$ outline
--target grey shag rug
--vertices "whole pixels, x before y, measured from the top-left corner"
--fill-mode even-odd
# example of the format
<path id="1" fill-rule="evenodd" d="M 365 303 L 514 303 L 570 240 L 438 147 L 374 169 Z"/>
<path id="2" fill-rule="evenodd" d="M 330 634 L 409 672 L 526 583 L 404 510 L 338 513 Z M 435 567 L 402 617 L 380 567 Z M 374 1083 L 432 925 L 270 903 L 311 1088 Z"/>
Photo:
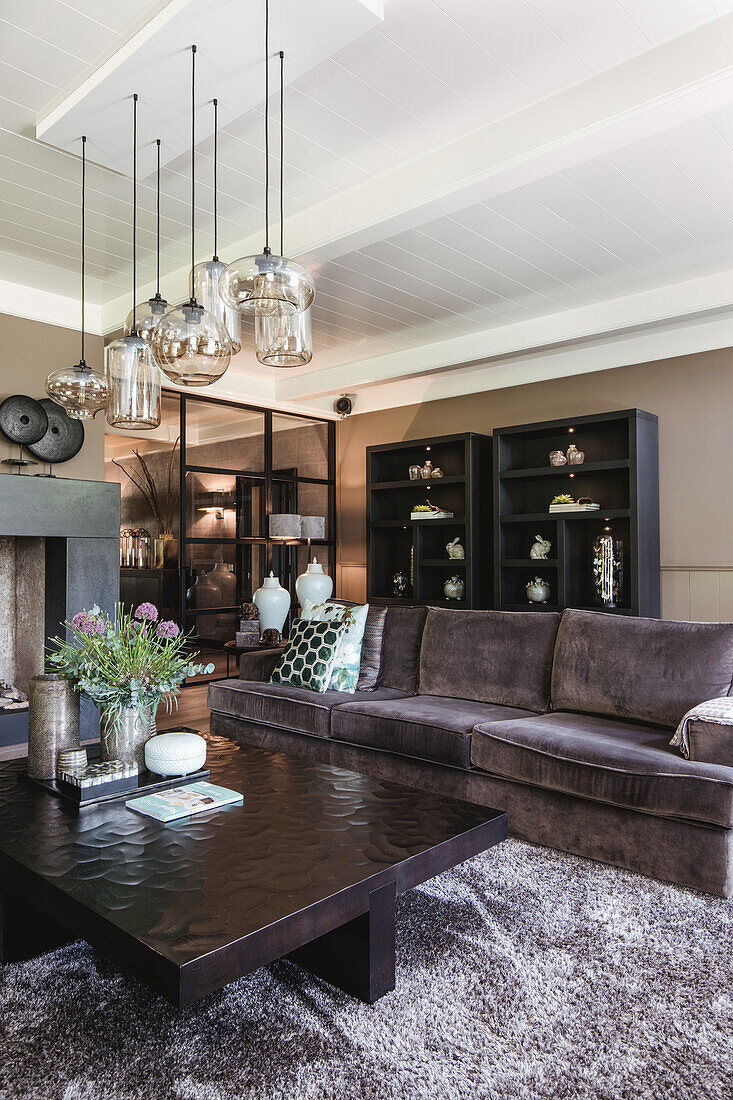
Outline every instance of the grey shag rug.
<path id="1" fill-rule="evenodd" d="M 0 1097 L 48 1100 L 322 1100 L 447 1100 L 592 1098 L 596 1100 L 722 1100 L 733 1095 L 732 906 L 727 902 L 547 849 L 512 840 L 405 895 L 398 903 L 398 988 L 371 1007 L 353 1000 L 285 962 L 263 969 L 180 1014 L 80 942 L 31 962 L 0 968 Z"/>

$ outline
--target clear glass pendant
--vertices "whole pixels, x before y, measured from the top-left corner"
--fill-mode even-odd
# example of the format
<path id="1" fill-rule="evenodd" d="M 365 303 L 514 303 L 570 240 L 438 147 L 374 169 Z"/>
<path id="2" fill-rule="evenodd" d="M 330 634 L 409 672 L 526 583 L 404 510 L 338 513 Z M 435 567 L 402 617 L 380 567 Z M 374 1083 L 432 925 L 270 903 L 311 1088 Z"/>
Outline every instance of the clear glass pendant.
<path id="1" fill-rule="evenodd" d="M 146 302 L 141 304 L 129 313 L 125 323 L 124 332 L 126 336 L 137 334 L 147 344 L 151 344 L 153 332 L 168 310 L 168 302 L 158 293 Z"/>
<path id="2" fill-rule="evenodd" d="M 254 313 L 262 315 L 276 314 L 280 311 L 290 314 L 299 313 L 309 308 L 315 298 L 315 284 L 309 272 L 291 260 L 265 252 L 258 256 L 251 256 L 240 259 L 227 266 L 220 278 L 219 291 L 225 303 L 241 313 Z"/>
<path id="3" fill-rule="evenodd" d="M 61 368 L 50 374 L 46 380 L 46 392 L 54 401 L 63 406 L 70 418 L 81 420 L 92 420 L 100 410 L 106 407 L 109 396 L 109 389 L 105 375 L 91 368 L 82 361 L 75 366 Z"/>
<path id="4" fill-rule="evenodd" d="M 217 318 L 224 327 L 229 338 L 232 355 L 238 354 L 242 346 L 241 323 L 240 313 L 225 303 L 219 291 L 219 282 L 222 274 L 226 269 L 226 265 L 218 259 L 214 259 L 197 265 L 193 268 L 193 296 L 203 307 L 205 311 Z"/>
<path id="5" fill-rule="evenodd" d="M 266 365 L 283 368 L 302 366 L 310 362 L 313 355 L 313 346 L 310 308 L 296 314 L 255 315 L 255 329 L 256 355 L 259 362 Z"/>
<path id="6" fill-rule="evenodd" d="M 226 372 L 231 360 L 231 346 L 227 332 L 223 324 L 193 299 L 182 306 L 172 310 L 164 317 L 154 332 L 152 343 L 152 352 L 155 362 L 170 380 L 180 385 L 192 387 L 201 387 L 209 385 L 218 380 Z"/>
<path id="7" fill-rule="evenodd" d="M 160 373 L 152 359 L 149 345 L 140 337 L 133 333 L 115 341 L 106 348 L 106 369 L 110 395 L 107 410 L 107 420 L 110 426 L 126 429 L 153 429 L 159 427 L 161 420 L 161 380 Z"/>

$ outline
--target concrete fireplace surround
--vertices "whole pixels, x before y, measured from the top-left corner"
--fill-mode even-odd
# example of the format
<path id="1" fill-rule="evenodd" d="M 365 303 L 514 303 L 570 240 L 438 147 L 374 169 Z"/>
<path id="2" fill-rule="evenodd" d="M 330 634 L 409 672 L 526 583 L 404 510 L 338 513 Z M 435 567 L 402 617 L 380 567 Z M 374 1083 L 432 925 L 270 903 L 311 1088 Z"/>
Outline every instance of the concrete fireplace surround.
<path id="1" fill-rule="evenodd" d="M 0 677 L 27 691 L 29 677 L 43 671 L 44 649 L 47 639 L 59 633 L 59 624 L 80 609 L 97 605 L 110 612 L 119 598 L 119 560 L 120 486 L 102 482 L 14 475 L 0 475 Z M 21 743 L 27 739 L 27 710 L 0 714 L 0 746 Z M 99 723 L 97 709 L 82 700 L 82 739 L 88 740 L 98 736 Z"/>

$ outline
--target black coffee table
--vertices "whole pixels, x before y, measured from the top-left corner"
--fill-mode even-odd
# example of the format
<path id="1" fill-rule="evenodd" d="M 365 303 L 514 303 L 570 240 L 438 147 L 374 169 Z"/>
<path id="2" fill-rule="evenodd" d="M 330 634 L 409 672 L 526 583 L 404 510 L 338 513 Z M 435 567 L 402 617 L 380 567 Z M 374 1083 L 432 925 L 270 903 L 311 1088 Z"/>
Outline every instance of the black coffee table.
<path id="1" fill-rule="evenodd" d="M 508 833 L 505 813 L 374 780 L 349 771 L 211 737 L 208 761 L 212 782 L 244 792 L 244 804 L 165 825 L 127 809 L 122 801 L 80 811 L 15 778 L 25 760 L 0 764 L 0 960 L 19 961 L 80 937 L 174 1003 L 182 1007 L 264 965 L 285 956 L 349 993 L 371 1002 L 395 987 L 395 896 L 503 840 Z"/>

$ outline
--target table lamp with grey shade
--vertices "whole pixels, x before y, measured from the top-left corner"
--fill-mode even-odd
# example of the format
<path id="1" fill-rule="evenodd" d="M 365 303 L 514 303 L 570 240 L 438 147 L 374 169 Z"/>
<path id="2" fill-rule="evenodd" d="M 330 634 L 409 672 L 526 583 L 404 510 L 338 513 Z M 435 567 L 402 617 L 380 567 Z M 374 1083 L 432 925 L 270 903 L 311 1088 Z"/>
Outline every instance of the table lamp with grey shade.
<path id="1" fill-rule="evenodd" d="M 312 539 L 321 540 L 325 539 L 326 521 L 324 516 L 301 516 L 301 538 L 307 540 L 309 555 L 310 558 L 310 547 Z"/>
<path id="2" fill-rule="evenodd" d="M 301 538 L 301 516 L 297 514 L 285 513 L 272 513 L 269 517 L 269 535 L 271 539 L 292 540 Z"/>

